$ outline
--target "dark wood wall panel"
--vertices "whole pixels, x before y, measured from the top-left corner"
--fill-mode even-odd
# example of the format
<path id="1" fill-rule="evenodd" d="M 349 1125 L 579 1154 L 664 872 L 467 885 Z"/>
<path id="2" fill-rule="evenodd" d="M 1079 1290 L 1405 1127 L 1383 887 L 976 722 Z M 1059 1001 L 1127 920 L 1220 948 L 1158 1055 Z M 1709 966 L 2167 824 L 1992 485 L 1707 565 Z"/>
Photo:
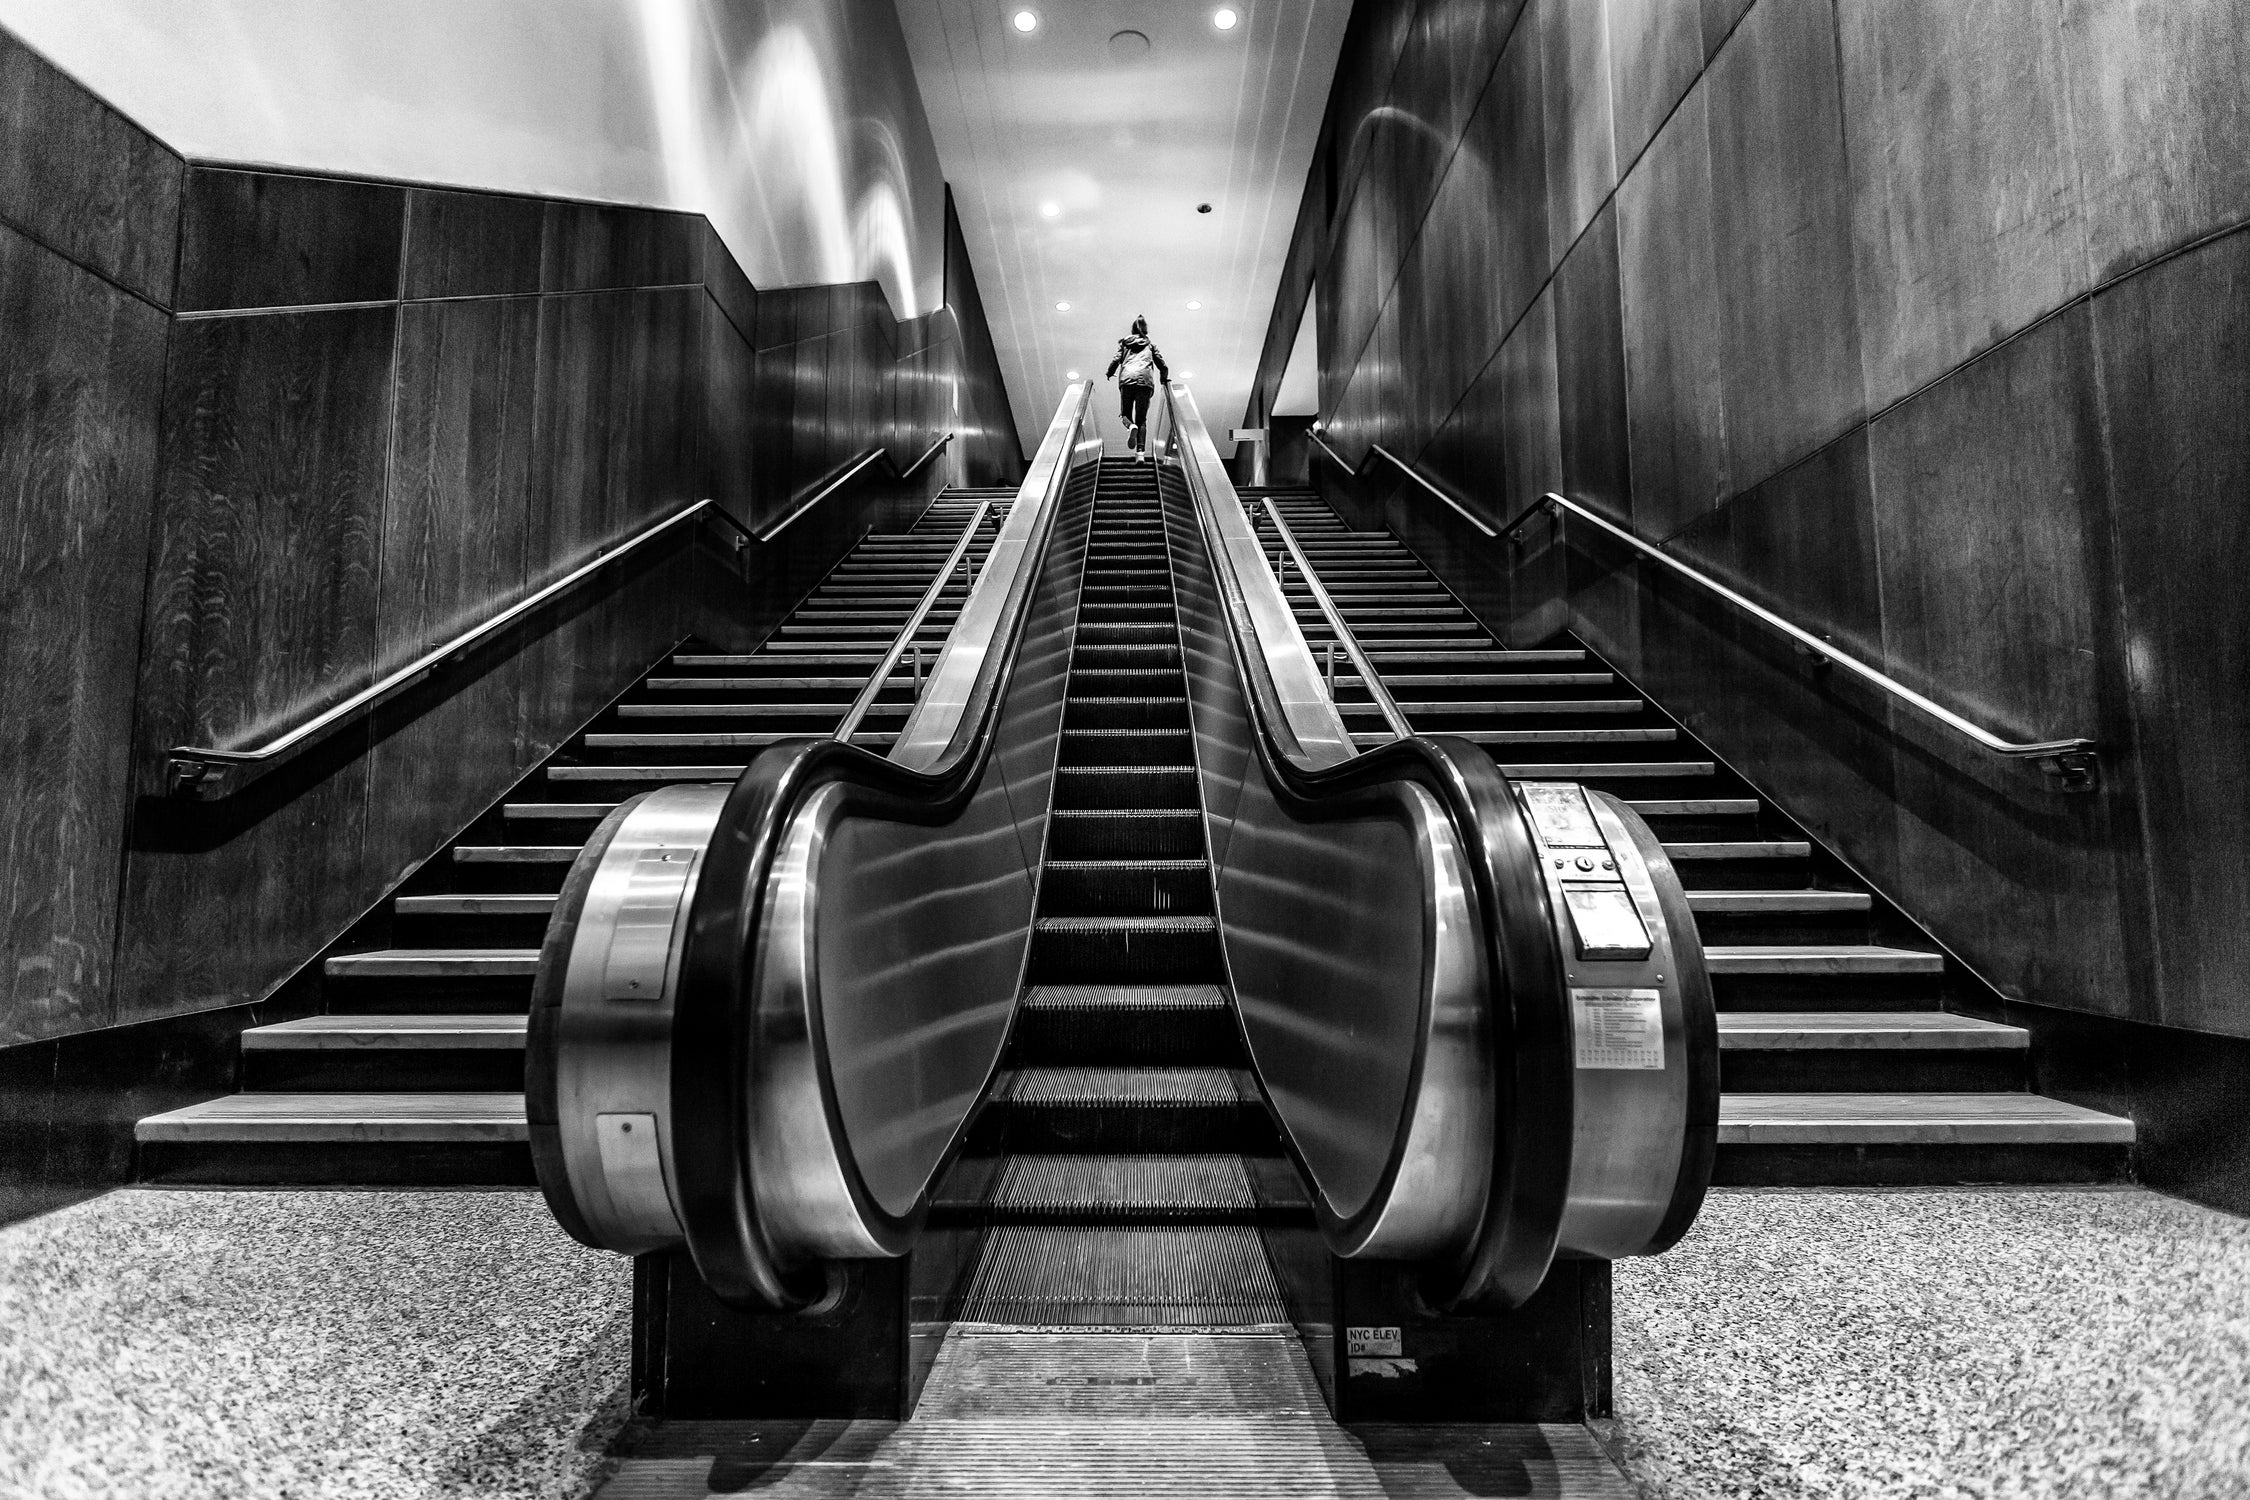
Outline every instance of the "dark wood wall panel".
<path id="1" fill-rule="evenodd" d="M 2250 954 L 2250 805 L 2241 784 L 2250 759 L 2250 595 L 2242 565 L 2250 552 L 2250 327 L 2250 234 L 2238 234 L 2158 266 L 2095 301 L 2109 422 L 2117 552 L 2124 615 L 2120 639 L 2130 683 L 2134 739 L 2128 751 L 2138 762 L 2154 908 L 2160 1020 L 2173 1024 L 2250 1034 L 2250 1005 L 2242 981 Z"/>
<path id="2" fill-rule="evenodd" d="M 56 252 L 160 306 L 171 305 L 183 163 L 179 158 L 8 34 L 0 30 L 0 95 L 8 128 L 0 131 L 0 218 Z"/>
<path id="3" fill-rule="evenodd" d="M 0 1113 L 0 1150 L 34 1179 L 115 1180 L 120 1107 L 223 1086 L 234 1033 L 289 977 L 691 629 L 750 647 L 870 525 L 903 523 L 948 476 L 1012 484 L 1024 466 L 975 284 L 948 205 L 948 306 L 902 324 L 873 284 L 759 294 L 701 216 L 182 162 L 2 32 L 0 36 L 0 518 L 11 541 L 0 604 L 0 835 L 12 858 L 0 881 L 0 1072 L 35 1106 Z M 658 517 L 710 495 L 739 517 L 773 519 L 845 461 L 876 446 L 904 461 L 949 427 L 961 431 L 948 459 L 905 488 L 874 475 L 774 545 L 728 559 L 684 545 L 640 560 L 245 794 L 205 806 L 163 796 L 162 753 L 174 743 L 253 744 L 412 658 Z M 77 1046 L 77 1035 L 112 1026 L 142 1042 Z M 0 1173 L 0 1218 L 17 1190 L 13 1164 Z"/>
<path id="4" fill-rule="evenodd" d="M 407 229 L 403 291 L 407 299 L 520 295 L 540 291 L 548 205 L 539 199 L 460 191 L 413 189 L 406 192 Z"/>
<path id="5" fill-rule="evenodd" d="M 398 297 L 406 191 L 373 183 L 198 166 L 188 171 L 183 203 L 178 307 L 182 312 L 394 300 Z"/>
<path id="6" fill-rule="evenodd" d="M 174 329 L 164 402 L 164 436 L 142 661 L 136 753 L 143 793 L 156 793 L 164 748 L 181 742 L 235 746 L 279 731 L 369 681 L 379 649 L 376 607 L 391 414 L 391 362 L 399 312 L 385 307 L 180 322 Z M 309 773 L 298 796 L 174 834 L 154 808 L 138 819 L 126 875 L 116 1010 L 131 1021 L 250 998 L 304 960 L 304 933 L 341 930 L 364 906 L 359 872 L 365 777 L 350 761 L 325 775 Z"/>
<path id="7" fill-rule="evenodd" d="M 0 888 L 0 1046 L 109 1020 L 117 851 L 122 842 L 130 772 L 133 678 L 157 448 L 156 404 L 163 378 L 165 314 L 12 230 L 0 226 L 0 451 L 0 533 L 7 541 L 0 577 Z"/>
<path id="8" fill-rule="evenodd" d="M 1578 629 L 2010 995 L 2078 1011 L 2250 1034 L 2236 935 L 2250 880 L 2228 767 L 2250 758 L 2236 556 L 2250 330 L 2238 328 L 2250 195 L 2250 115 L 2240 105 L 2250 39 L 2231 0 L 1946 3 L 1935 0 L 1530 0 L 1521 6 L 1392 1 L 1357 5 L 1254 385 L 1253 421 L 1281 378 L 1306 286 L 1316 286 L 1325 436 L 1355 462 L 1379 441 L 1490 518 L 1510 515 L 1549 488 L 1595 504 L 2004 736 L 2093 736 L 2103 744 L 2104 790 L 2079 797 L 1851 689 L 1588 540 L 1511 552 L 1457 534 L 1426 495 L 1379 469 L 1359 481 L 1314 464 L 1341 511 L 1396 526 L 1485 617 L 1520 641 L 1564 625 Z"/>

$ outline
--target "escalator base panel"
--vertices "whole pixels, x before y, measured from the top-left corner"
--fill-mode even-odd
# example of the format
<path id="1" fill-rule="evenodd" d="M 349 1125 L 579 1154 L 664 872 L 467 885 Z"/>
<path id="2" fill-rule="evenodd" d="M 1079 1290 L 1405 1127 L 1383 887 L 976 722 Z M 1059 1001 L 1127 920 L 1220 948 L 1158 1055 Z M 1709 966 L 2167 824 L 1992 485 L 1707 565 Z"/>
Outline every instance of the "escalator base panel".
<path id="1" fill-rule="evenodd" d="M 1281 1291 L 1256 1229 L 1236 1224 L 1187 1227 L 1061 1227 L 1006 1225 L 992 1229 L 955 1315 L 962 1321 L 1040 1326 L 1246 1326 L 1283 1324 L 1289 1319 Z"/>

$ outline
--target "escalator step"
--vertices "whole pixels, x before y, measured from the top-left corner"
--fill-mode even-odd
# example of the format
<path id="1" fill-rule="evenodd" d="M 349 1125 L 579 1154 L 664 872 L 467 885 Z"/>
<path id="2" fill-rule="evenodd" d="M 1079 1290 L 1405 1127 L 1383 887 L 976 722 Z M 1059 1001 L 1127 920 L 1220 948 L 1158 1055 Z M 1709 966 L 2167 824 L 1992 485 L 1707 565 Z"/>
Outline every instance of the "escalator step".
<path id="1" fill-rule="evenodd" d="M 1105 980 L 1172 983 L 1214 979 L 1225 973 L 1215 923 L 1209 916 L 1100 916 L 1086 917 L 1040 917 L 1035 924 L 1028 976 L 1035 985 Z"/>
<path id="2" fill-rule="evenodd" d="M 1118 765 L 1114 766 L 1061 766 L 1056 773 L 1055 808 L 1138 810 L 1195 808 L 1200 792 L 1196 768 L 1191 765 Z"/>
<path id="3" fill-rule="evenodd" d="M 1192 761 L 1192 731 L 1186 728 L 1170 728 L 1066 729 L 1063 734 L 1062 763 L 1067 766 L 1183 765 Z"/>
<path id="4" fill-rule="evenodd" d="M 1155 1109 L 1231 1106 L 1255 1097 L 1234 1070 L 1215 1067 L 1159 1068 L 1109 1067 L 1063 1068 L 1032 1067 L 1015 1070 L 999 1085 L 998 1098 L 1012 1105 L 1104 1109 L 1124 1106 Z"/>
<path id="5" fill-rule="evenodd" d="M 1208 863 L 1200 858 L 1168 859 L 1050 860 L 1045 863 L 1041 893 L 1042 910 L 1055 915 L 1191 915 L 1208 913 L 1213 905 Z"/>
<path id="6" fill-rule="evenodd" d="M 1112 810 L 1057 810 L 1050 819 L 1050 857 L 1068 860 L 1131 859 L 1198 859 L 1204 855 L 1203 819 L 1200 810 Z"/>
<path id="7" fill-rule="evenodd" d="M 1005 1158 L 986 1204 L 1005 1217 L 1081 1215 L 1096 1219 L 1199 1214 L 1247 1214 L 1257 1207 L 1252 1181 L 1240 1155 L 1030 1155 Z"/>
<path id="8" fill-rule="evenodd" d="M 1174 1227 L 1062 1227 L 1002 1225 L 989 1234 L 956 1316 L 965 1321 L 1039 1325 L 1250 1325 L 1284 1323 L 1289 1315 L 1256 1229 L 1241 1225 Z"/>

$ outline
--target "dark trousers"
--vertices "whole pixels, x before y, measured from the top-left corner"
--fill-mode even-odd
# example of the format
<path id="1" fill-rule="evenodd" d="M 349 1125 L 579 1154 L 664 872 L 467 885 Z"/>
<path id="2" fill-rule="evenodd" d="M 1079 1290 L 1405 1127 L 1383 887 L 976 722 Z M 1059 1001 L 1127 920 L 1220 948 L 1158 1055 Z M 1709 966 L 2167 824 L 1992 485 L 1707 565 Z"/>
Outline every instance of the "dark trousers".
<path id="1" fill-rule="evenodd" d="M 1146 448 L 1145 426 L 1148 410 L 1153 393 L 1153 386 L 1121 385 L 1119 389 L 1121 404 L 1121 416 L 1127 427 L 1128 448 L 1136 451 Z"/>

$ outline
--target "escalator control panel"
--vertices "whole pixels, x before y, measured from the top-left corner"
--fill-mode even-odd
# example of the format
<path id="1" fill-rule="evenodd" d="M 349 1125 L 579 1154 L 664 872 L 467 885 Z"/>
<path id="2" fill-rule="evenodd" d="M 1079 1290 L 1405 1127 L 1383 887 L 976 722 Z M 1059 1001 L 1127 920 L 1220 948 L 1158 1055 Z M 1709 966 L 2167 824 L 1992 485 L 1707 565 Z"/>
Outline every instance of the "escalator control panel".
<path id="1" fill-rule="evenodd" d="M 1653 943 L 1641 906 L 1630 889 L 1617 852 L 1603 833 L 1580 785 L 1572 783 L 1525 783 L 1515 785 L 1541 849 L 1547 882 L 1569 924 L 1575 955 L 1582 960 L 1637 962 L 1651 957 Z"/>

